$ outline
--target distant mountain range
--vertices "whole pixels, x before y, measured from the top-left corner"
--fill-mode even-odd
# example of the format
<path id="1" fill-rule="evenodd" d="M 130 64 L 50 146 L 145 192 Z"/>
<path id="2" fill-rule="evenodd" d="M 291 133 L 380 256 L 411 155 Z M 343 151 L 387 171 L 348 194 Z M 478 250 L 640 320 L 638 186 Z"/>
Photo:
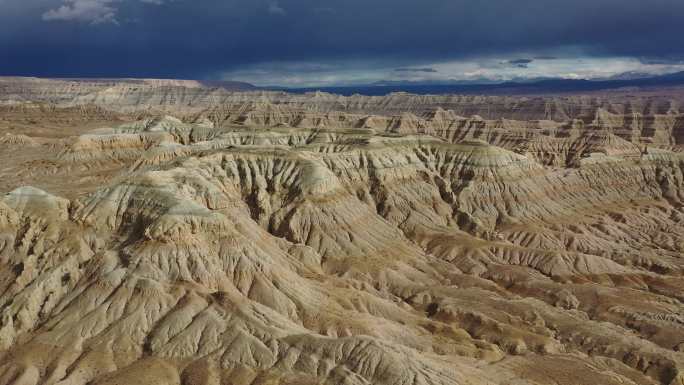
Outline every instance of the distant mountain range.
<path id="1" fill-rule="evenodd" d="M 135 78 L 49 78 L 45 78 L 49 80 L 77 82 L 87 84 L 101 83 L 124 84 L 156 84 L 160 86 L 178 86 L 194 88 L 194 87 L 215 88 L 222 88 L 229 91 L 237 91 L 235 92 L 258 90 L 259 88 L 249 83 L 237 81 L 223 80 L 194 80 L 172 79 L 157 79 Z M 27 78 L 26 79 L 39 79 L 37 78 Z M 22 79 L 22 77 L 17 77 L 17 79 Z M 6 79 L 11 77 L 4 77 Z"/>
<path id="2" fill-rule="evenodd" d="M 643 73 L 629 72 L 602 79 L 567 79 L 553 78 L 517 79 L 500 83 L 486 78 L 465 81 L 455 80 L 441 82 L 435 81 L 411 82 L 389 80 L 362 85 L 295 88 L 277 87 L 258 87 L 245 82 L 233 81 L 153 79 L 119 79 L 97 78 L 66 78 L 54 80 L 72 81 L 87 83 L 152 83 L 162 86 L 176 86 L 210 88 L 222 88 L 228 91 L 240 92 L 262 90 L 275 90 L 299 93 L 322 91 L 346 96 L 357 94 L 376 96 L 399 92 L 415 94 L 477 94 L 500 95 L 521 95 L 575 93 L 608 90 L 684 86 L 684 71 L 660 76 L 649 76 Z"/>
<path id="3" fill-rule="evenodd" d="M 522 80 L 494 83 L 489 83 L 485 81 L 438 83 L 405 83 L 393 81 L 383 82 L 377 82 L 372 84 L 355 86 L 305 88 L 280 88 L 285 91 L 297 93 L 320 91 L 344 95 L 360 94 L 367 95 L 384 95 L 395 92 L 404 92 L 416 94 L 501 94 L 505 95 L 526 94 L 543 94 L 584 92 L 630 88 L 664 87 L 673 86 L 684 86 L 684 71 L 665 75 L 655 76 L 645 76 L 645 74 L 630 73 L 618 75 L 610 78 L 597 80 L 575 79 L 552 79 Z"/>

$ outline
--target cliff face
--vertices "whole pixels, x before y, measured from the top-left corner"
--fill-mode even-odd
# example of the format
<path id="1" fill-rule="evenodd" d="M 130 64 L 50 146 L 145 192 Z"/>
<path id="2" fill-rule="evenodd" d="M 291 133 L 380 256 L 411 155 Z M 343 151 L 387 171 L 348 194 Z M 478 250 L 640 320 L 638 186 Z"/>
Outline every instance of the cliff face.
<path id="1" fill-rule="evenodd" d="M 0 215 L 0 384 L 428 384 L 684 384 L 684 262 L 684 153 L 680 152 L 681 123 L 674 109 L 650 119 L 617 117 L 620 107 L 593 113 L 592 121 L 467 117 L 434 103 L 432 97 L 388 96 L 383 109 L 341 108 L 312 99 L 352 100 L 328 95 L 242 94 L 227 95 L 236 100 L 195 110 L 180 108 L 175 117 L 141 112 L 151 106 L 48 106 L 41 100 L 5 108 L 5 119 L 16 128 L 0 135 L 1 187 Z M 83 128 L 79 135 L 45 136 L 17 132 L 17 116 L 46 116 L 72 113 L 75 126 L 87 120 L 128 120 Z M 424 109 L 394 106 L 423 98 Z M 56 131 L 66 120 L 50 121 Z"/>

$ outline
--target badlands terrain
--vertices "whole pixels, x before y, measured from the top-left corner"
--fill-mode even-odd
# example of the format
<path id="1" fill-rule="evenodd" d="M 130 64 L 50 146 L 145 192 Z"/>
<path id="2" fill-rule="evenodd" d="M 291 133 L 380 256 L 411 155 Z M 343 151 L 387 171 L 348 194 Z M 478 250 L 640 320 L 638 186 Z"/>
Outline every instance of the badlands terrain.
<path id="1" fill-rule="evenodd" d="M 378 97 L 240 90 L 184 81 L 100 81 L 0 78 L 0 385 L 307 385 L 312 384 L 377 385 L 580 385 L 684 385 L 684 93 L 680 90 L 549 96 L 420 96 L 401 93 Z"/>

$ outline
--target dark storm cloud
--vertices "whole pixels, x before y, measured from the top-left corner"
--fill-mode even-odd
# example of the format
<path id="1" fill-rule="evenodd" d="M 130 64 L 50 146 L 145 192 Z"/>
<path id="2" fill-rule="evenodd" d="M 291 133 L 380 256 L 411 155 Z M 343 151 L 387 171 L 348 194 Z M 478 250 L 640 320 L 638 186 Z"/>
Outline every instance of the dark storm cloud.
<path id="1" fill-rule="evenodd" d="M 435 69 L 433 68 L 398 68 L 394 70 L 394 72 L 417 73 L 435 73 L 439 72 Z"/>
<path id="2" fill-rule="evenodd" d="M 533 62 L 535 60 L 531 59 L 517 59 L 513 60 L 509 60 L 508 63 L 511 64 L 528 64 Z"/>
<path id="3" fill-rule="evenodd" d="M 55 76 L 155 76 L 197 78 L 208 77 L 250 65 L 271 62 L 313 62 L 322 63 L 347 60 L 387 63 L 408 68 L 426 63 L 491 55 L 511 56 L 521 52 L 558 55 L 566 50 L 580 50 L 587 55 L 645 57 L 674 59 L 684 57 L 683 33 L 684 1 L 680 0 L 478 0 L 278 0 L 177 0 L 173 1 L 113 0 L 0 0 L 0 74 Z"/>
<path id="4" fill-rule="evenodd" d="M 517 59 L 513 60 L 509 60 L 508 63 L 511 64 L 529 64 L 533 62 L 535 60 L 533 59 Z"/>
<path id="5" fill-rule="evenodd" d="M 535 60 L 533 59 L 515 59 L 513 60 L 509 60 L 504 63 L 505 64 L 512 65 L 513 67 L 525 69 L 529 67 L 527 66 Z"/>

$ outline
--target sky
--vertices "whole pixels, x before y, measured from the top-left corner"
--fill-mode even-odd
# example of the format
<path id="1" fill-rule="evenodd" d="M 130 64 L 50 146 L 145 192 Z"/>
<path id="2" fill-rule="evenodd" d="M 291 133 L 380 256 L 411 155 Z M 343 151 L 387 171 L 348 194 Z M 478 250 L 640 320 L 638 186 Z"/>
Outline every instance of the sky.
<path id="1" fill-rule="evenodd" d="M 657 74 L 684 71 L 684 0 L 199 0 L 0 0 L 0 75 L 55 77 L 133 77 L 247 81 L 262 86 L 312 87 L 367 84 L 392 81 L 413 82 L 503 81 L 554 77 L 569 78 L 605 79 L 624 73 Z"/>

